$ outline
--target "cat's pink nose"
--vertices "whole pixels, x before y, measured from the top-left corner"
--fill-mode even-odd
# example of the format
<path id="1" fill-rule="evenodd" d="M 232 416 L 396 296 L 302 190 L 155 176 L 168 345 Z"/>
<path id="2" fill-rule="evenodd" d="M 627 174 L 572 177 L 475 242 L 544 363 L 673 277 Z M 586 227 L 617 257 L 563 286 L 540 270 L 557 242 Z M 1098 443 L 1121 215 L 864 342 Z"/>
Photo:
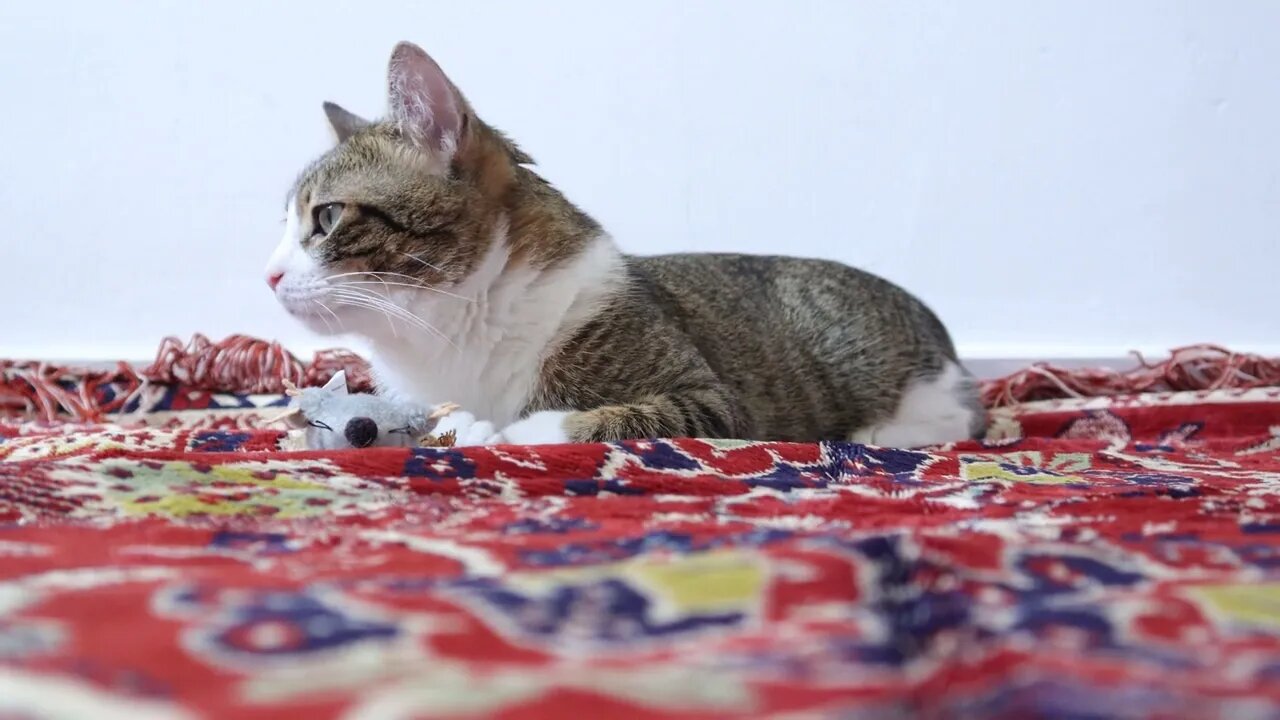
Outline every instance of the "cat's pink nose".
<path id="1" fill-rule="evenodd" d="M 284 272 L 273 272 L 268 275 L 267 280 L 269 287 L 274 291 L 284 276 Z"/>

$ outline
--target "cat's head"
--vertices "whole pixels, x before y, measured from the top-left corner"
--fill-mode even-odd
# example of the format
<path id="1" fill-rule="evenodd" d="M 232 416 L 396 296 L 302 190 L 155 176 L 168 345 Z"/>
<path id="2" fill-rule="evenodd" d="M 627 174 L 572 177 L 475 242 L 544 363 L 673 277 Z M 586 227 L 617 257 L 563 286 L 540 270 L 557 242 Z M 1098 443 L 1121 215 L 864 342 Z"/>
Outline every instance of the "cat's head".
<path id="1" fill-rule="evenodd" d="M 423 311 L 440 312 L 433 304 L 461 303 L 467 281 L 479 273 L 482 264 L 502 266 L 515 254 L 514 224 L 528 224 L 530 193 L 520 191 L 534 176 L 521 166 L 532 160 L 475 115 L 467 101 L 432 58 L 414 44 L 401 43 L 393 50 L 388 69 L 388 116 L 380 121 L 367 121 L 329 102 L 324 107 L 338 143 L 303 171 L 286 198 L 284 236 L 267 266 L 267 280 L 283 307 L 316 331 L 369 334 L 397 326 L 412 332 Z M 505 255 L 493 261 L 495 247 Z"/>

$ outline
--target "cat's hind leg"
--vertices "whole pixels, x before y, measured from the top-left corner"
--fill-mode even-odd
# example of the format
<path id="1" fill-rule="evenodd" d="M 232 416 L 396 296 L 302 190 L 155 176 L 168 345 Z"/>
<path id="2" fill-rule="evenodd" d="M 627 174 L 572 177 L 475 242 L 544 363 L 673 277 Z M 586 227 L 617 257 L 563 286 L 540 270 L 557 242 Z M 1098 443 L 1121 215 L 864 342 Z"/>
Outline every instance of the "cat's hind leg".
<path id="1" fill-rule="evenodd" d="M 950 362 L 935 376 L 913 380 L 905 390 L 893 415 L 889 418 L 871 426 L 854 431 L 849 437 L 853 442 L 891 447 L 918 447 L 974 438 L 981 433 L 985 422 L 985 415 L 978 400 L 975 380 L 956 363 Z"/>

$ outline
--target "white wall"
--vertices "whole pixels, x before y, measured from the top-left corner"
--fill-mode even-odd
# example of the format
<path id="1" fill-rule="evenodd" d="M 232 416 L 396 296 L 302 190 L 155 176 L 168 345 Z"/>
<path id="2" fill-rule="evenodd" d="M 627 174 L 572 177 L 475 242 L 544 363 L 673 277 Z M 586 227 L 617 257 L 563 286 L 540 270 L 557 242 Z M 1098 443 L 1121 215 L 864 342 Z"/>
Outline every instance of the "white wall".
<path id="1" fill-rule="evenodd" d="M 282 338 L 301 351 L 318 343 L 274 305 L 260 271 L 280 232 L 283 194 L 299 168 L 329 142 L 319 103 L 331 98 L 368 115 L 381 111 L 385 57 L 397 39 L 416 40 L 438 59 L 488 121 L 512 133 L 540 162 L 543 172 L 636 252 L 732 249 L 830 256 L 877 271 L 919 293 L 944 316 L 967 357 L 1106 357 L 1203 340 L 1280 353 L 1277 274 L 1280 258 L 1280 1 L 1254 0 L 1082 2 L 1078 0 L 856 1 L 434 2 L 308 0 L 304 2 L 64 2 L 0 2 L 1 276 L 9 310 L 0 315 L 0 356 L 149 358 L 162 335 L 247 333 Z"/>

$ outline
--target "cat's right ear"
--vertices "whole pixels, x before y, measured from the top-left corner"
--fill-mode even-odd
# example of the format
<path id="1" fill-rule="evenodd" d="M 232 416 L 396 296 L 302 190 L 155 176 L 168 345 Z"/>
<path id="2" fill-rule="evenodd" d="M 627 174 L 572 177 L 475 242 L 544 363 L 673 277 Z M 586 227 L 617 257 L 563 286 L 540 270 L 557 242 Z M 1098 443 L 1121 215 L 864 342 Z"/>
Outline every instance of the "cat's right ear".
<path id="1" fill-rule="evenodd" d="M 360 130 L 370 125 L 371 123 L 332 102 L 324 102 L 323 107 L 324 111 L 339 143 L 343 142 Z"/>
<path id="2" fill-rule="evenodd" d="M 394 48 L 388 69 L 389 112 L 392 120 L 398 124 L 405 137 L 418 147 L 447 164 L 461 148 L 466 123 L 465 104 L 460 94 L 436 62 L 419 47 L 407 42 L 401 42 Z"/>

